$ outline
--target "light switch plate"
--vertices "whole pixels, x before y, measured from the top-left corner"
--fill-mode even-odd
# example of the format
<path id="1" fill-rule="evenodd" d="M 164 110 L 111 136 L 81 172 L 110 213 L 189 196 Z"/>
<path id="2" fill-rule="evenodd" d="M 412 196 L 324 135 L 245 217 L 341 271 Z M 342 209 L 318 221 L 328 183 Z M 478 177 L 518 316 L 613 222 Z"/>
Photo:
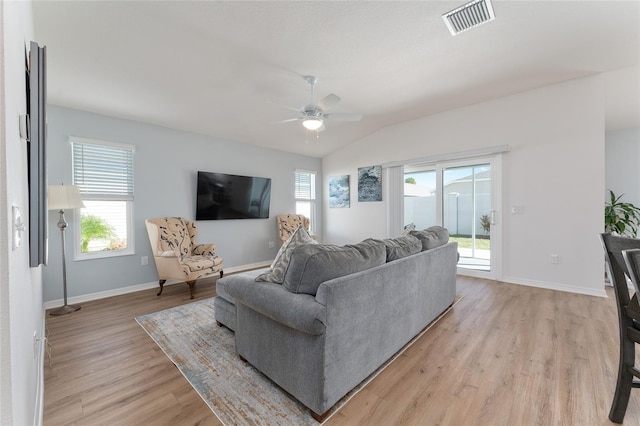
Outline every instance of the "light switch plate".
<path id="1" fill-rule="evenodd" d="M 15 250 L 20 247 L 22 238 L 22 234 L 26 229 L 23 221 L 21 215 L 19 207 L 15 206 L 12 206 L 12 221 L 13 227 L 12 225 L 13 235 L 13 244 L 12 248 Z"/>

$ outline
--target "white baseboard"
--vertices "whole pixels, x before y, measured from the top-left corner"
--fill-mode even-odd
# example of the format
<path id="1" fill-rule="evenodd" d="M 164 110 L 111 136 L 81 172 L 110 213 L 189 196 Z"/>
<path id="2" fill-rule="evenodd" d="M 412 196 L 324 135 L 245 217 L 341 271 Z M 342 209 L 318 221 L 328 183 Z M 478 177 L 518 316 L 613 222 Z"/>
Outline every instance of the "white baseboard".
<path id="1" fill-rule="evenodd" d="M 106 298 L 154 288 L 158 288 L 158 281 L 154 281 L 145 283 L 99 292 L 78 296 L 68 298 L 68 304 L 80 304 L 84 302 Z M 224 269 L 224 275 L 236 273 L 248 270 L 266 267 L 270 266 L 272 261 L 264 261 L 251 264 L 237 266 Z M 63 298 L 57 300 L 47 301 L 44 305 L 45 310 L 62 306 L 63 306 L 64 302 Z M 167 280 L 164 286 L 182 283 L 185 281 L 171 280 Z"/>
<path id="2" fill-rule="evenodd" d="M 524 279 L 516 277 L 503 277 L 500 281 L 507 283 L 547 289 L 566 292 L 581 294 L 600 297 L 608 297 L 604 288 L 591 290 L 580 287 L 573 286 L 562 284 L 540 281 Z"/>

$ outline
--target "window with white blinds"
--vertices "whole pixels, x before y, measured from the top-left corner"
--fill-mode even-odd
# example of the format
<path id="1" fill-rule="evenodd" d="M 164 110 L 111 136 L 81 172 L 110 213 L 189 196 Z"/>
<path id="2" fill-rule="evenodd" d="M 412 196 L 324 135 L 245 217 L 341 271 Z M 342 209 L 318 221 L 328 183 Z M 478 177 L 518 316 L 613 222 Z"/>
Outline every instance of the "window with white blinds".
<path id="1" fill-rule="evenodd" d="M 109 145 L 97 143 L 77 142 L 72 139 L 73 165 L 73 184 L 79 186 L 82 194 L 91 198 L 114 197 L 118 199 L 133 200 L 133 156 L 134 150 L 132 146 L 120 145 Z"/>
<path id="2" fill-rule="evenodd" d="M 135 146 L 72 137 L 70 139 L 72 150 L 72 183 L 79 187 L 85 206 L 81 211 L 81 221 L 75 221 L 76 230 L 75 259 L 80 260 L 134 254 L 133 232 L 134 168 L 133 154 L 135 150 Z"/>
<path id="3" fill-rule="evenodd" d="M 316 193 L 315 189 L 316 173 L 312 171 L 300 170 L 295 170 L 295 190 L 296 214 L 302 214 L 310 219 L 310 231 L 315 232 L 314 220 L 315 222 L 315 207 Z"/>

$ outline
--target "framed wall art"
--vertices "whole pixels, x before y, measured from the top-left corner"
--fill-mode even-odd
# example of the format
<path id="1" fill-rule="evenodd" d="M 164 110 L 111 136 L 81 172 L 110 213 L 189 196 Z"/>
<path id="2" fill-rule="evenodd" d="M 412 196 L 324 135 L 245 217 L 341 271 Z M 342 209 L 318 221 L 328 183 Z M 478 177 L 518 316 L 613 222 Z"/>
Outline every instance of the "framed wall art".
<path id="1" fill-rule="evenodd" d="M 358 202 L 378 201 L 382 201 L 382 168 L 379 164 L 378 166 L 371 166 L 358 168 Z"/>
<path id="2" fill-rule="evenodd" d="M 343 175 L 341 176 L 333 176 L 329 177 L 329 208 L 350 208 L 350 175 Z"/>

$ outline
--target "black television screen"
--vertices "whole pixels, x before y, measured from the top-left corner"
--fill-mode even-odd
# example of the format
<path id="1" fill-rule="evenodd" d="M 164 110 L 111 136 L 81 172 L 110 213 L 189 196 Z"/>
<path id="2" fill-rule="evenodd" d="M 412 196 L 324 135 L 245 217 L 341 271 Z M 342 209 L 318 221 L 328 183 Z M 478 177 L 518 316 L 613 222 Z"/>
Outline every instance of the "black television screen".
<path id="1" fill-rule="evenodd" d="M 243 176 L 199 171 L 197 185 L 196 220 L 246 219 L 263 218 L 269 218 L 271 178 Z"/>

